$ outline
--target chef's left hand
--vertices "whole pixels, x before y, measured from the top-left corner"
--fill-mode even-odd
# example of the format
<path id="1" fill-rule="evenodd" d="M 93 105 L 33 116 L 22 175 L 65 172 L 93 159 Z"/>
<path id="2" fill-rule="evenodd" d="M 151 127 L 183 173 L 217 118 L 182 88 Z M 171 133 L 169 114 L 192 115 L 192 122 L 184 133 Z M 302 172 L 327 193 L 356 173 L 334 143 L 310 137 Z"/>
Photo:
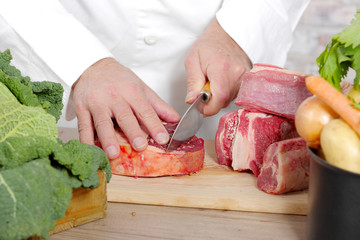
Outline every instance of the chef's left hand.
<path id="1" fill-rule="evenodd" d="M 207 80 L 210 81 L 210 87 L 212 94 L 211 100 L 204 108 L 204 115 L 209 116 L 218 113 L 221 109 L 225 107 L 236 97 L 239 90 L 242 77 L 244 73 L 252 68 L 252 63 L 246 54 L 241 48 L 222 28 L 215 18 L 203 33 L 192 46 L 185 60 L 185 68 L 188 76 L 186 102 L 191 103 L 194 101 Z"/>

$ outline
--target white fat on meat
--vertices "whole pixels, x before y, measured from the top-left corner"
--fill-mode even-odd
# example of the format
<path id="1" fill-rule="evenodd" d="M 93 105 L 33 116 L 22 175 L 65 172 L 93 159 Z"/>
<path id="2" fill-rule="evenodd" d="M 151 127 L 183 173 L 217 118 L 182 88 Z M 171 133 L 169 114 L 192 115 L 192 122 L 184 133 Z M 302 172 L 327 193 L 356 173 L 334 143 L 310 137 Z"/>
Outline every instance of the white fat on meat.
<path id="1" fill-rule="evenodd" d="M 256 160 L 255 150 L 255 140 L 256 128 L 253 127 L 254 120 L 260 118 L 266 119 L 271 117 L 273 117 L 267 114 L 256 112 L 247 112 L 241 118 L 241 114 L 245 111 L 242 108 L 239 112 L 240 123 L 235 135 L 232 146 L 232 165 L 231 165 L 234 170 L 242 171 L 251 169 L 250 166 L 250 162 Z M 240 130 L 242 122 L 244 122 L 246 116 L 248 123 L 248 128 L 244 131 Z"/>

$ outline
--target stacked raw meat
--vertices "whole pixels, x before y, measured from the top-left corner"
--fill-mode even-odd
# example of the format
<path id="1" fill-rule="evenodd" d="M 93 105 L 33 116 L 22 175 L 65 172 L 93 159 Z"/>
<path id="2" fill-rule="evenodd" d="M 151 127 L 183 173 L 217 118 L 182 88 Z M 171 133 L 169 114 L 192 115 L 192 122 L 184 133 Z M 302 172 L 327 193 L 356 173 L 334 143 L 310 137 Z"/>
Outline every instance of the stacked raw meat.
<path id="1" fill-rule="evenodd" d="M 239 110 L 227 113 L 220 119 L 215 141 L 216 151 L 219 164 L 227 165 L 238 171 L 252 171 L 258 178 L 257 184 L 260 189 L 269 193 L 276 194 L 305 189 L 308 185 L 309 163 L 310 156 L 307 151 L 305 142 L 298 136 L 294 124 L 295 113 L 301 102 L 311 95 L 305 85 L 305 75 L 285 69 L 268 65 L 255 64 L 253 69 L 245 74 L 235 104 L 242 106 Z"/>

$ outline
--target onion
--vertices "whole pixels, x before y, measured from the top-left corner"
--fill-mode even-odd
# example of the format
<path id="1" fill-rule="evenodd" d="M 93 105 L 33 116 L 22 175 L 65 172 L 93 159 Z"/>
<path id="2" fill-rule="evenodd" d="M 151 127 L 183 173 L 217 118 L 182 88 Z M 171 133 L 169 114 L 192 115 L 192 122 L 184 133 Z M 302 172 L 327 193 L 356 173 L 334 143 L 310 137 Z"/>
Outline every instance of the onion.
<path id="1" fill-rule="evenodd" d="M 339 117 L 337 113 L 332 110 L 328 105 L 315 96 L 311 96 L 303 101 L 298 108 L 295 117 L 295 123 L 296 129 L 300 136 L 306 141 L 308 146 L 312 148 L 320 148 L 320 135 L 323 128 L 330 120 L 334 119 Z"/>

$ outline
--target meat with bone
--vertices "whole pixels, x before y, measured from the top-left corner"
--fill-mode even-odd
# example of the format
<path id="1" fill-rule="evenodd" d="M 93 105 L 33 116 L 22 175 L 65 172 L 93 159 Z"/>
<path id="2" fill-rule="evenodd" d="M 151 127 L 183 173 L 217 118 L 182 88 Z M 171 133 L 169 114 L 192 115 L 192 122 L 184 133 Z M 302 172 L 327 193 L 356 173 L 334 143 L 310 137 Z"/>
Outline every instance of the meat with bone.
<path id="1" fill-rule="evenodd" d="M 167 152 L 166 150 L 166 146 L 158 145 L 149 135 L 148 140 L 149 146 L 143 151 L 139 152 L 134 150 L 130 145 L 127 139 L 123 133 L 117 130 L 116 134 L 120 149 L 121 152 L 119 157 L 115 159 L 110 159 L 111 170 L 113 174 L 137 177 L 154 177 L 174 175 L 181 175 L 188 174 L 200 171 L 202 169 L 204 162 L 204 140 L 195 136 L 186 143 L 181 145 L 175 151 Z M 171 135 L 176 128 L 176 124 L 163 123 L 165 127 Z M 100 143 L 97 141 L 97 145 L 101 147 Z"/>
<path id="2" fill-rule="evenodd" d="M 255 64 L 252 70 L 244 74 L 243 80 L 235 102 L 238 105 L 257 109 L 267 113 L 285 117 L 294 120 L 296 111 L 300 103 L 308 97 L 312 95 L 305 86 L 305 79 L 306 75 L 286 69 L 264 64 Z"/>
<path id="3" fill-rule="evenodd" d="M 257 186 L 262 190 L 268 193 L 275 194 L 280 194 L 288 192 L 306 189 L 308 188 L 310 164 L 310 155 L 307 150 L 306 143 L 301 137 L 280 141 L 272 144 L 268 147 L 264 157 L 263 165 L 260 174 L 257 179 Z"/>
<path id="4" fill-rule="evenodd" d="M 233 142 L 237 129 L 239 125 L 239 111 L 232 111 L 222 116 L 219 120 L 219 123 L 215 138 L 215 149 L 217 156 L 217 160 L 219 164 L 224 165 L 231 166 L 232 160 L 232 154 L 231 150 L 232 148 Z"/>
<path id="5" fill-rule="evenodd" d="M 220 121 L 215 140 L 216 151 L 219 164 L 230 165 L 230 162 L 233 169 L 240 171 L 250 170 L 257 176 L 259 175 L 263 160 L 264 153 L 269 145 L 278 141 L 298 136 L 293 121 L 281 117 L 268 114 L 252 109 L 243 108 L 236 111 L 234 111 L 223 116 Z"/>

